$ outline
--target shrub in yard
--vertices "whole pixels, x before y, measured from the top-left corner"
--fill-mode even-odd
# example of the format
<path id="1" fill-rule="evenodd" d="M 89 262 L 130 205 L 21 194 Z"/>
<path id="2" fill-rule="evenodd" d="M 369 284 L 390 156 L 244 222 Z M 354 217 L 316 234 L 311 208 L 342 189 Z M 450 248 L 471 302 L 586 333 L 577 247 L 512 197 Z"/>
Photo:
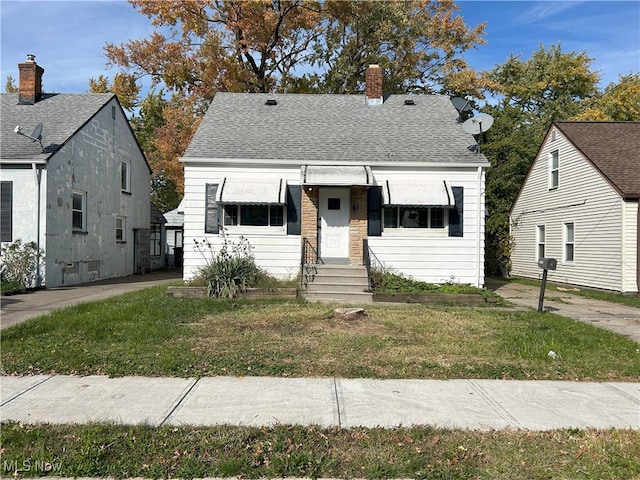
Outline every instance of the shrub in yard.
<path id="1" fill-rule="evenodd" d="M 210 296 L 229 298 L 234 298 L 247 289 L 253 287 L 264 274 L 256 265 L 251 250 L 251 246 L 246 238 L 241 237 L 236 244 L 224 236 L 224 242 L 217 253 L 214 248 L 207 239 L 201 242 L 195 241 L 195 248 L 204 257 L 206 264 L 199 271 L 199 275 L 204 281 Z"/>
<path id="2" fill-rule="evenodd" d="M 35 242 L 24 243 L 19 239 L 13 243 L 2 247 L 0 258 L 0 268 L 2 284 L 7 283 L 7 289 L 11 286 L 18 286 L 18 290 L 36 286 L 37 267 L 44 257 L 44 251 L 38 248 Z M 5 290 L 3 286 L 3 294 Z"/>
<path id="3" fill-rule="evenodd" d="M 433 284 L 408 278 L 402 275 L 387 271 L 375 270 L 372 273 L 374 291 L 388 293 L 433 293 L 484 294 L 486 291 L 470 285 L 457 283 L 452 280 L 439 284 Z"/>

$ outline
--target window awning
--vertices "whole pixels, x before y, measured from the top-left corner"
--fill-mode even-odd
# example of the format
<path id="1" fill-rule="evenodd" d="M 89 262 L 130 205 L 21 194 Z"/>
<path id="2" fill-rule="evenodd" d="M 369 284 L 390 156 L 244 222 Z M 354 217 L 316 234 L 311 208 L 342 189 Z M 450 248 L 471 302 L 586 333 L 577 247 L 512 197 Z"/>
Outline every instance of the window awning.
<path id="1" fill-rule="evenodd" d="M 369 186 L 373 184 L 373 176 L 369 166 L 305 166 L 301 167 L 301 182 L 303 185 L 326 186 Z"/>
<path id="2" fill-rule="evenodd" d="M 398 180 L 385 181 L 383 185 L 383 191 L 384 205 L 394 206 L 437 207 L 453 208 L 455 205 L 455 201 L 451 187 L 444 180 L 438 181 L 415 182 L 410 182 Z"/>
<path id="3" fill-rule="evenodd" d="M 282 179 L 267 179 L 251 180 L 227 177 L 223 179 L 217 191 L 216 198 L 216 202 L 227 204 L 284 204 L 286 196 L 286 182 Z"/>

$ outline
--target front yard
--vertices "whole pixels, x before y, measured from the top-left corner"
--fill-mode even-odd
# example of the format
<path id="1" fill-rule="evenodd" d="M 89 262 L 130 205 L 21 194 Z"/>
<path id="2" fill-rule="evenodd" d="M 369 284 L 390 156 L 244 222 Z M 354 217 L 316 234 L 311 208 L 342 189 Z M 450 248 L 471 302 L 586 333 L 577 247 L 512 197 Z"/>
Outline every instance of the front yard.
<path id="1" fill-rule="evenodd" d="M 106 300 L 74 306 L 3 331 L 1 342 L 2 374 L 35 374 L 39 373 L 173 376 L 190 377 L 225 375 L 307 376 L 357 378 L 470 378 L 553 379 L 589 381 L 637 381 L 640 370 L 639 346 L 631 340 L 560 316 L 507 309 L 412 305 L 372 305 L 366 308 L 367 318 L 355 322 L 330 318 L 334 307 L 294 300 L 227 300 L 171 298 L 166 296 L 166 287 L 157 287 Z"/>

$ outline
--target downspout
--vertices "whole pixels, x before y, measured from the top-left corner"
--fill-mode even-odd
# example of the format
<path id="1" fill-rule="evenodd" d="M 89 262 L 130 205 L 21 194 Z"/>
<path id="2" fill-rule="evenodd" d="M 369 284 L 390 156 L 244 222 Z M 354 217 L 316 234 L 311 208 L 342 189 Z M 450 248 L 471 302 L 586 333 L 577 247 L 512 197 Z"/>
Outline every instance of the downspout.
<path id="1" fill-rule="evenodd" d="M 476 283 L 478 287 L 483 287 L 481 271 L 482 263 L 481 249 L 482 241 L 482 233 L 484 229 L 481 230 L 483 210 L 481 200 L 482 202 L 482 181 L 483 167 L 478 167 L 477 172 L 477 224 L 476 247 L 476 263 L 477 281 Z"/>
<path id="2" fill-rule="evenodd" d="M 638 293 L 640 294 L 640 199 L 638 200 L 637 215 L 637 220 L 636 241 L 636 288 Z"/>
<path id="3" fill-rule="evenodd" d="M 36 187 L 36 238 L 37 252 L 39 253 L 41 249 L 40 237 L 41 229 L 41 181 L 42 169 L 39 169 L 36 163 L 32 163 L 32 170 Z M 42 279 L 40 265 L 40 260 L 39 257 L 36 266 L 36 283 L 35 287 L 40 287 L 42 283 Z"/>

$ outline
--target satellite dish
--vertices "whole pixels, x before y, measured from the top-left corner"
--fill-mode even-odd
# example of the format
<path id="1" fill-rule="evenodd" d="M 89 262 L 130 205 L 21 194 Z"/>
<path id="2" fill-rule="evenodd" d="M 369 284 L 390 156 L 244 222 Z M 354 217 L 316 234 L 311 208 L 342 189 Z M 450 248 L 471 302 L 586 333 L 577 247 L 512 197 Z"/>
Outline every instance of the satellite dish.
<path id="1" fill-rule="evenodd" d="M 471 104 L 470 102 L 470 98 L 454 97 L 450 99 L 452 100 L 451 101 L 456 109 L 457 109 L 459 113 L 470 111 L 472 110 Z"/>
<path id="2" fill-rule="evenodd" d="M 472 117 L 465 121 L 462 125 L 463 130 L 468 133 L 475 135 L 488 131 L 494 122 L 493 117 L 485 113 L 481 113 L 476 116 Z"/>
<path id="3" fill-rule="evenodd" d="M 41 140 L 41 136 L 43 127 L 43 123 L 38 123 L 30 136 L 32 140 L 32 141 Z"/>
<path id="4" fill-rule="evenodd" d="M 44 148 L 42 144 L 42 136 L 43 124 L 39 122 L 34 129 L 31 135 L 28 135 L 22 132 L 22 126 L 18 125 L 14 128 L 14 132 L 18 134 L 28 138 L 33 142 L 39 142 L 43 154 L 44 152 Z"/>

